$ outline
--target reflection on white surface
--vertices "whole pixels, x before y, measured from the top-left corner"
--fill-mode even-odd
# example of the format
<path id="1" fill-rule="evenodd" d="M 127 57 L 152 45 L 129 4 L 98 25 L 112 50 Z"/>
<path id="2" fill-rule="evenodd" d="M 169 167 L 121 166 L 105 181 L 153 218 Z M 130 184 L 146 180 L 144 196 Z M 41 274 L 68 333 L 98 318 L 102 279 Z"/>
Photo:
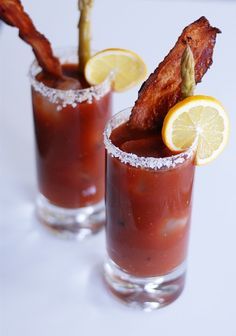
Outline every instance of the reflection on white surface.
<path id="1" fill-rule="evenodd" d="M 98 50 L 109 47 L 122 47 L 134 50 L 146 60 L 149 70 L 153 70 L 173 45 L 184 26 L 202 15 L 206 15 L 212 24 L 221 28 L 222 32 L 217 41 L 213 65 L 198 87 L 196 92 L 215 96 L 222 102 L 230 113 L 232 129 L 230 143 L 222 156 L 209 166 L 197 169 L 189 257 L 187 286 L 182 296 L 172 305 L 160 311 L 149 314 L 131 310 L 122 305 L 106 292 L 101 274 L 102 263 L 105 253 L 105 241 L 104 232 L 81 244 L 56 239 L 40 226 L 34 216 L 33 202 L 36 191 L 33 135 L 29 83 L 26 74 L 33 58 L 31 50 L 17 36 L 17 30 L 4 26 L 0 34 L 0 174 L 1 180 L 0 223 L 0 335 L 7 336 L 60 336 L 125 335 L 129 334 L 138 336 L 158 334 L 167 336 L 236 335 L 235 317 L 236 283 L 235 255 L 236 251 L 235 238 L 236 232 L 234 208 L 236 203 L 235 184 L 236 178 L 235 157 L 236 132 L 232 131 L 236 124 L 235 101 L 236 84 L 233 73 L 236 45 L 233 41 L 236 33 L 236 3 L 232 1 L 182 2 L 132 0 L 128 1 L 95 0 L 93 19 L 93 47 Z M 78 19 L 77 2 L 51 0 L 46 2 L 23 0 L 24 5 L 34 19 L 39 29 L 49 37 L 54 46 L 77 44 L 76 24 Z M 114 112 L 132 105 L 137 96 L 138 87 L 127 93 L 115 96 Z"/>

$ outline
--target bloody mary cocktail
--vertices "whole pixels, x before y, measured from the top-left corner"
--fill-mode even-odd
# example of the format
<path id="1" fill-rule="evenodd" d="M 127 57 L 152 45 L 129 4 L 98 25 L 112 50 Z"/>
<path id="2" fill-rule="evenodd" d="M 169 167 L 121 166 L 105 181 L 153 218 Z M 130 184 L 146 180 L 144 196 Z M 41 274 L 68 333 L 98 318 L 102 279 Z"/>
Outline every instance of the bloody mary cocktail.
<path id="1" fill-rule="evenodd" d="M 89 87 L 85 80 L 78 76 L 78 65 L 65 62 L 62 67 L 64 76 L 67 76 L 68 80 L 61 83 L 37 71 L 34 64 L 31 70 L 32 98 L 35 130 L 38 183 L 41 195 L 39 203 L 39 215 L 53 224 L 60 224 L 61 211 L 57 217 L 55 213 L 57 208 L 63 208 L 74 213 L 70 220 L 74 231 L 75 229 L 75 215 L 78 220 L 78 214 L 75 213 L 76 209 L 80 211 L 83 225 L 86 229 L 88 216 L 93 215 L 93 208 L 103 224 L 105 215 L 101 216 L 101 210 L 104 214 L 103 200 L 104 196 L 104 179 L 105 171 L 104 164 L 105 152 L 103 144 L 103 133 L 104 127 L 111 114 L 112 107 L 110 81 L 109 77 L 104 83 L 97 86 Z M 69 80 L 78 77 L 83 87 L 78 89 L 75 81 Z M 47 204 L 51 206 L 45 212 L 44 208 Z"/>
<path id="2" fill-rule="evenodd" d="M 115 115 L 107 125 L 104 135 L 104 141 L 107 152 L 106 159 L 106 205 L 107 221 L 106 226 L 108 259 L 104 266 L 106 282 L 113 293 L 125 302 L 149 310 L 156 309 L 172 302 L 178 297 L 184 288 L 186 268 L 186 262 L 191 216 L 193 186 L 195 165 L 205 164 L 219 154 L 227 140 L 228 120 L 220 103 L 210 96 L 194 96 L 195 85 L 200 81 L 212 62 L 212 56 L 216 38 L 220 30 L 212 26 L 204 16 L 184 28 L 174 46 L 142 85 L 138 93 L 138 97 L 133 107 Z M 225 129 L 226 137 L 222 134 Z"/>
<path id="3" fill-rule="evenodd" d="M 184 285 L 185 264 L 187 252 L 192 204 L 192 192 L 194 176 L 193 149 L 179 154 L 174 154 L 166 147 L 157 131 L 132 130 L 127 122 L 130 112 L 129 108 L 112 118 L 105 132 L 105 145 L 107 150 L 106 167 L 106 207 L 107 219 L 106 226 L 107 250 L 109 259 L 106 265 L 106 275 L 110 286 L 118 289 L 119 275 L 127 292 L 123 287 L 118 296 L 129 301 L 132 290 L 129 280 L 129 276 L 137 279 L 136 285 L 143 279 L 151 282 L 168 275 L 169 283 L 162 286 L 161 290 L 166 290 L 166 296 L 162 304 L 173 301 L 173 297 L 178 296 L 182 290 Z M 124 285 L 125 278 L 128 282 Z"/>

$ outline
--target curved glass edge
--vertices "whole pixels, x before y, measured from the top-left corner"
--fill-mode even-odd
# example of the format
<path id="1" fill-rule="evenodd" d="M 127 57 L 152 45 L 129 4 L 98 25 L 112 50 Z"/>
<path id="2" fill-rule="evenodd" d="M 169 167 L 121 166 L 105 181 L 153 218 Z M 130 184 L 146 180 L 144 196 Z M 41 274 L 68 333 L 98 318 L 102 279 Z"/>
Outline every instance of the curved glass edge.
<path id="1" fill-rule="evenodd" d="M 142 157 L 132 153 L 126 153 L 116 146 L 111 142 L 110 137 L 112 131 L 120 125 L 127 121 L 130 115 L 132 108 L 128 108 L 113 116 L 111 120 L 107 124 L 104 133 L 104 144 L 107 151 L 109 155 L 118 159 L 123 163 L 137 168 L 141 168 L 154 170 L 171 169 L 176 167 L 186 162 L 188 159 L 193 158 L 195 151 L 195 144 L 185 151 L 175 155 L 168 157 L 161 158 L 147 157 Z"/>
<path id="2" fill-rule="evenodd" d="M 113 73 L 110 73 L 108 77 L 101 83 L 97 85 L 92 86 L 88 88 L 76 90 L 75 89 L 65 90 L 57 89 L 49 87 L 36 79 L 36 77 L 42 69 L 38 64 L 37 60 L 34 60 L 30 67 L 29 72 L 29 77 L 32 88 L 37 92 L 48 99 L 52 103 L 58 105 L 59 109 L 71 105 L 72 107 L 76 107 L 78 103 L 86 102 L 91 103 L 95 100 L 99 100 L 108 93 L 111 89 L 111 85 L 113 77 Z M 55 55 L 60 58 L 61 63 L 77 63 L 77 50 L 74 48 L 59 48 L 55 50 Z"/>

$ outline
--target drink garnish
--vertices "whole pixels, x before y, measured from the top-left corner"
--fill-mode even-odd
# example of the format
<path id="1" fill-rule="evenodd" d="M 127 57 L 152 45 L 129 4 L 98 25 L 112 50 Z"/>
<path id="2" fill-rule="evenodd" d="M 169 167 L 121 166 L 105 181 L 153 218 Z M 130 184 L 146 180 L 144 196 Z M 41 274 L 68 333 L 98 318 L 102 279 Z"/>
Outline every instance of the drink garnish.
<path id="1" fill-rule="evenodd" d="M 194 145 L 195 152 L 195 165 L 203 165 L 208 163 L 215 159 L 223 150 L 227 142 L 229 134 L 229 120 L 227 114 L 219 101 L 212 97 L 200 95 L 194 97 L 195 79 L 195 63 L 193 54 L 190 47 L 187 45 L 183 53 L 181 61 L 181 76 L 182 80 L 181 87 L 181 92 L 183 100 L 178 103 L 171 108 L 165 117 L 162 129 L 162 137 L 165 144 L 171 151 L 183 151 Z"/>
<path id="2" fill-rule="evenodd" d="M 79 5 L 80 15 L 78 27 L 79 29 L 79 44 L 78 51 L 79 63 L 78 61 L 79 66 L 79 70 L 80 74 L 84 75 L 84 71 L 86 63 L 90 59 L 91 55 L 91 24 L 90 20 L 91 12 L 93 5 L 93 0 L 79 0 Z"/>
<path id="3" fill-rule="evenodd" d="M 79 72 L 91 86 L 97 85 L 105 81 L 111 73 L 112 75 L 113 91 L 119 92 L 127 90 L 142 81 L 146 76 L 146 66 L 141 58 L 133 52 L 125 49 L 114 48 L 102 50 L 91 57 L 91 24 L 90 22 L 91 10 L 93 6 L 93 0 L 79 0 L 80 17 L 79 22 L 79 48 L 78 52 L 79 58 Z"/>
<path id="4" fill-rule="evenodd" d="M 202 17 L 191 24 L 184 29 L 181 35 L 178 39 L 174 47 L 142 86 L 139 92 L 139 95 L 131 114 L 130 119 L 130 126 L 139 129 L 154 129 L 161 126 L 165 116 L 171 107 L 172 107 L 182 98 L 181 85 L 182 81 L 180 68 L 181 66 L 181 59 L 187 44 L 190 46 L 194 56 L 195 62 L 195 77 L 196 83 L 200 82 L 202 78 L 212 63 L 212 56 L 217 34 L 220 33 L 220 30 L 211 26 L 205 17 Z"/>
<path id="5" fill-rule="evenodd" d="M 19 29 L 19 37 L 31 46 L 38 62 L 41 67 L 45 73 L 55 78 L 62 79 L 63 77 L 61 66 L 59 61 L 53 54 L 52 49 L 50 43 L 47 38 L 38 31 L 37 30 L 29 16 L 24 10 L 23 6 L 19 0 L 0 0 L 0 17 L 6 24 L 10 25 Z"/>
<path id="6" fill-rule="evenodd" d="M 130 50 L 122 49 L 111 48 L 99 52 L 89 59 L 86 65 L 85 70 L 85 76 L 87 81 L 92 85 L 96 85 L 102 82 L 112 73 L 113 81 L 113 87 L 114 91 L 119 92 L 127 90 L 143 80 L 146 76 L 147 70 L 146 66 L 143 60 L 137 54 Z"/>
<path id="7" fill-rule="evenodd" d="M 131 51 L 120 49 L 110 49 L 102 51 L 91 58 L 91 27 L 90 18 L 94 0 L 79 0 L 78 4 L 80 12 L 79 25 L 79 39 L 78 56 L 79 60 L 78 65 L 79 78 L 84 82 L 84 76 L 90 85 L 100 84 L 113 70 L 113 82 L 115 91 L 123 91 L 128 89 L 143 80 L 146 75 L 146 66 L 140 57 Z M 50 43 L 46 37 L 37 31 L 29 15 L 25 12 L 20 0 L 0 0 L 0 18 L 8 24 L 19 29 L 19 36 L 27 43 L 31 46 L 38 62 L 42 68 L 44 75 L 42 81 L 45 85 L 59 89 L 80 89 L 81 85 L 79 80 L 67 77 L 63 75 L 62 68 L 58 58 L 54 56 Z M 96 66 L 102 61 L 104 67 Z M 109 68 L 105 69 L 106 65 Z"/>
<path id="8" fill-rule="evenodd" d="M 182 57 L 181 60 L 181 80 L 182 78 L 181 87 L 181 92 L 182 98 L 185 98 L 193 95 L 194 94 L 195 86 L 196 86 L 195 79 L 195 63 L 193 54 L 190 46 L 187 44 Z"/>
<path id="9" fill-rule="evenodd" d="M 184 99 L 171 108 L 164 120 L 162 131 L 162 138 L 165 144 L 170 150 L 179 152 L 185 150 L 193 145 L 196 146 L 195 163 L 197 165 L 203 165 L 208 163 L 215 159 L 222 151 L 227 143 L 229 135 L 229 119 L 221 103 L 214 98 L 209 96 L 195 95 Z"/>

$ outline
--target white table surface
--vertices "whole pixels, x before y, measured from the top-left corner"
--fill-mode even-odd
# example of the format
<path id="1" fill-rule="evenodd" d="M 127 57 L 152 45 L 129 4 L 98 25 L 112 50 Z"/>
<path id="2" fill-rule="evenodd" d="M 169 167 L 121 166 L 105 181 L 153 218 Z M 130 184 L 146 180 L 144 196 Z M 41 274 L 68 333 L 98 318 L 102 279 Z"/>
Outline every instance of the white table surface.
<path id="1" fill-rule="evenodd" d="M 105 253 L 104 232 L 82 243 L 59 240 L 43 229 L 34 217 L 34 199 L 37 191 L 35 174 L 34 149 L 30 94 L 27 72 L 32 59 L 32 51 L 17 36 L 16 30 L 6 26 L 2 27 L 0 34 L 0 160 L 1 185 L 0 216 L 1 221 L 0 238 L 0 336 L 52 336 L 129 335 L 166 335 L 197 336 L 201 335 L 236 336 L 236 243 L 236 223 L 234 211 L 236 204 L 235 190 L 236 186 L 235 132 L 236 120 L 235 104 L 236 90 L 235 78 L 236 32 L 236 3 L 232 1 L 208 1 L 196 2 L 124 0 L 96 0 L 93 15 L 93 49 L 102 49 L 108 47 L 123 47 L 137 51 L 146 61 L 151 72 L 174 43 L 184 26 L 202 15 L 208 17 L 212 24 L 222 29 L 222 34 L 218 36 L 213 65 L 196 92 L 215 96 L 222 101 L 230 114 L 232 129 L 230 143 L 222 155 L 211 165 L 197 169 L 191 237 L 189 251 L 187 285 L 181 297 L 173 304 L 159 311 L 148 313 L 129 309 L 118 302 L 105 290 L 101 276 L 102 264 Z M 76 1 L 60 0 L 24 1 L 24 5 L 39 29 L 48 36 L 54 46 L 68 46 L 77 44 L 76 24 L 78 16 Z M 122 95 L 116 95 L 114 101 L 114 112 L 132 105 L 137 95 L 138 87 Z"/>

